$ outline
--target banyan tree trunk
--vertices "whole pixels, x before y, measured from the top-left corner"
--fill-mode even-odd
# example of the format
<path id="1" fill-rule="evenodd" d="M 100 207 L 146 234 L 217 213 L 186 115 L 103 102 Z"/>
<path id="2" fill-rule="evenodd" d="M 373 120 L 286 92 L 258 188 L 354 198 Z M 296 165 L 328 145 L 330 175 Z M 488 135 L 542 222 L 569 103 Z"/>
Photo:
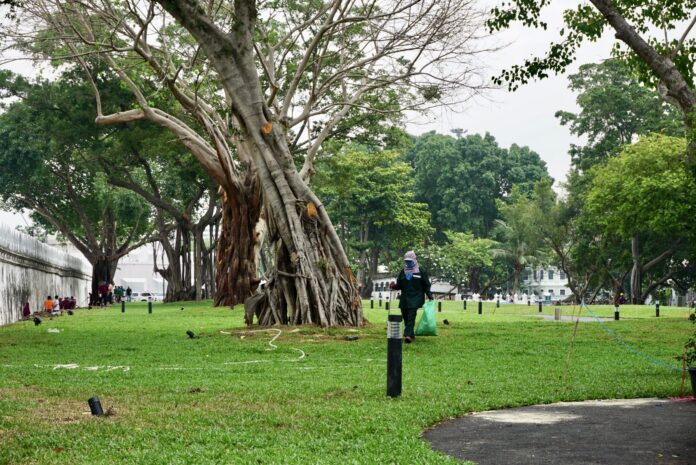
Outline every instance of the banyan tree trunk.
<path id="1" fill-rule="evenodd" d="M 256 245 L 258 240 L 255 229 L 261 215 L 261 198 L 258 180 L 249 170 L 242 185 L 224 187 L 221 197 L 222 213 L 221 226 L 216 256 L 216 290 L 214 298 L 215 306 L 232 306 L 242 303 L 255 292 L 260 281 L 257 276 L 256 255 Z"/>
<path id="2" fill-rule="evenodd" d="M 270 132 L 256 142 L 256 150 L 252 150 L 263 193 L 269 240 L 275 245 L 276 265 L 262 294 L 256 295 L 245 303 L 246 323 L 251 324 L 255 315 L 259 324 L 264 326 L 278 324 L 312 324 L 325 326 L 358 326 L 363 324 L 362 308 L 356 280 L 337 234 L 322 204 L 299 175 L 284 142 L 284 133 L 280 132 Z"/>
<path id="3" fill-rule="evenodd" d="M 244 155 L 260 184 L 269 238 L 276 246 L 276 263 L 263 293 L 256 294 L 245 302 L 247 324 L 255 314 L 260 324 L 269 325 L 279 323 L 331 325 L 361 325 L 363 320 L 358 288 L 346 255 L 334 228 L 323 206 L 299 174 L 289 148 L 290 143 L 283 119 L 268 107 L 266 94 L 262 91 L 255 51 L 255 25 L 258 14 L 255 1 L 234 0 L 235 20 L 229 30 L 222 30 L 213 22 L 201 4 L 185 0 L 157 0 L 160 4 L 192 34 L 206 52 L 229 99 L 235 132 L 234 140 L 239 153 Z M 225 242 L 219 247 L 218 270 L 227 266 L 223 261 L 238 254 L 244 258 L 254 250 L 256 238 L 253 232 L 256 216 L 255 205 L 238 193 L 225 188 L 223 229 L 241 226 L 240 239 L 247 236 L 247 242 L 234 244 L 235 232 L 225 230 Z M 254 275 L 248 268 L 237 273 L 228 270 L 229 279 L 248 279 L 251 285 L 222 288 L 226 283 L 218 282 L 217 302 L 234 302 L 244 293 L 252 289 L 251 280 Z M 255 260 L 240 261 L 232 260 L 229 265 L 255 267 Z"/>
<path id="4" fill-rule="evenodd" d="M 99 301 L 98 287 L 103 283 L 107 284 L 112 283 L 115 271 L 119 260 L 110 260 L 106 257 L 100 257 L 93 261 L 91 291 L 90 305 L 97 305 Z"/>

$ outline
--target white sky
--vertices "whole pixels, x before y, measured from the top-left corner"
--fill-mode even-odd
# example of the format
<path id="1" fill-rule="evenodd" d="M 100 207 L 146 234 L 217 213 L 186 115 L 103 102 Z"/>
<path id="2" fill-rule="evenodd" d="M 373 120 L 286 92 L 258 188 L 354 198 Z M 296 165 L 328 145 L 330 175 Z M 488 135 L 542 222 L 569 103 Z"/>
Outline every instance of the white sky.
<path id="1" fill-rule="evenodd" d="M 539 154 L 547 164 L 551 176 L 558 181 L 563 181 L 569 168 L 570 160 L 567 154 L 570 144 L 580 142 L 568 133 L 568 129 L 560 125 L 554 115 L 557 110 L 577 111 L 576 96 L 567 89 L 567 75 L 552 77 L 525 85 L 512 94 L 504 89 L 492 91 L 484 98 L 478 98 L 457 111 L 443 110 L 434 112 L 434 117 L 410 120 L 407 125 L 408 132 L 419 134 L 432 130 L 449 135 L 452 128 L 465 128 L 469 134 L 490 132 L 502 147 L 508 147 L 513 143 L 528 146 Z M 545 53 L 550 41 L 558 39 L 558 31 L 562 25 L 561 13 L 564 9 L 576 6 L 578 2 L 570 0 L 558 0 L 553 2 L 545 17 L 550 26 L 548 31 L 533 30 L 518 26 L 490 38 L 490 45 L 510 44 L 501 50 L 494 52 L 483 58 L 491 76 L 498 74 L 499 70 L 514 64 L 520 64 L 524 58 Z M 598 42 L 584 45 L 578 53 L 578 61 L 569 69 L 571 74 L 577 70 L 580 64 L 595 62 L 608 58 L 613 39 L 609 33 Z M 26 224 L 21 216 L 0 211 L 0 222 L 12 226 Z M 31 62 L 14 63 L 10 68 L 24 74 L 32 74 Z"/>
<path id="2" fill-rule="evenodd" d="M 433 130 L 443 134 L 452 135 L 450 129 L 463 127 L 469 134 L 490 132 L 502 147 L 508 147 L 514 143 L 529 147 L 538 153 L 547 164 L 551 176 L 557 181 L 564 181 L 570 166 L 569 144 L 582 142 L 568 132 L 567 127 L 561 126 L 554 115 L 557 110 L 579 111 L 575 101 L 577 96 L 568 89 L 567 75 L 576 72 L 581 64 L 597 62 L 610 57 L 610 49 L 615 39 L 607 32 L 600 41 L 583 45 L 578 54 L 578 58 L 565 75 L 551 77 L 524 85 L 514 92 L 508 92 L 506 88 L 489 92 L 486 98 L 479 98 L 469 103 L 460 111 L 454 112 L 444 109 L 425 121 L 413 120 L 407 126 L 410 133 L 419 134 Z M 553 1 L 544 17 L 549 25 L 548 31 L 529 29 L 517 25 L 509 30 L 490 38 L 492 44 L 508 46 L 485 57 L 485 62 L 491 76 L 497 75 L 499 71 L 533 56 L 544 56 L 550 41 L 559 39 L 558 31 L 562 26 L 562 11 L 577 5 L 578 1 L 566 0 Z"/>

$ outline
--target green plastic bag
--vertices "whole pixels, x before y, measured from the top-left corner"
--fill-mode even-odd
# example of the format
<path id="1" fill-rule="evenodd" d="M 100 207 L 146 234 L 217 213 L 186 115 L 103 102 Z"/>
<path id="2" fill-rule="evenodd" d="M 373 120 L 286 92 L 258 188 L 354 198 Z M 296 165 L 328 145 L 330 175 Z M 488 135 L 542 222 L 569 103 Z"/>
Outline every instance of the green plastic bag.
<path id="1" fill-rule="evenodd" d="M 437 336 L 438 332 L 436 324 L 435 303 L 434 301 L 427 301 L 423 308 L 423 312 L 415 330 L 415 336 Z"/>

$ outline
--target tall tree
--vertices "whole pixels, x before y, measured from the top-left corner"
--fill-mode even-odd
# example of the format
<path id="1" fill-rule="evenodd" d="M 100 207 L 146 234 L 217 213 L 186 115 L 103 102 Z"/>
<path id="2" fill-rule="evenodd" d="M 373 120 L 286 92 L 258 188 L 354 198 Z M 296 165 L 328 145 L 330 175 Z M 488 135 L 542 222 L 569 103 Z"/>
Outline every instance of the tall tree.
<path id="1" fill-rule="evenodd" d="M 600 63 L 582 65 L 577 73 L 569 76 L 569 89 L 578 94 L 576 101 L 581 110 L 578 114 L 560 110 L 556 114 L 562 125 L 568 125 L 572 134 L 587 137 L 587 143 L 583 146 L 571 145 L 570 151 L 572 167 L 582 173 L 587 172 L 592 166 L 605 161 L 608 157 L 618 155 L 625 145 L 632 143 L 637 136 L 655 132 L 670 135 L 684 136 L 684 127 L 677 109 L 664 101 L 655 90 L 641 84 L 632 69 L 625 62 L 615 59 L 610 59 Z"/>
<path id="2" fill-rule="evenodd" d="M 503 199 L 511 192 L 512 186 L 517 185 L 524 192 L 532 191 L 534 182 L 548 177 L 546 165 L 537 154 L 526 147 L 513 146 L 508 150 L 501 148 L 490 134 L 483 136 L 473 134 L 458 140 L 451 137 L 430 133 L 417 138 L 409 157 L 415 167 L 417 198 L 429 205 L 433 216 L 433 224 L 440 234 L 445 230 L 474 233 L 478 237 L 487 237 L 500 217 L 496 200 Z"/>
<path id="3" fill-rule="evenodd" d="M 650 293 L 670 280 L 690 261 L 689 254 L 695 231 L 692 219 L 696 213 L 696 184 L 682 158 L 686 145 L 684 139 L 656 135 L 645 137 L 625 149 L 622 154 L 595 168 L 593 180 L 585 202 L 584 221 L 599 226 L 603 234 L 621 240 L 629 254 L 631 297 L 632 303 L 641 304 Z"/>
<path id="4" fill-rule="evenodd" d="M 357 254 L 357 279 L 364 297 L 369 297 L 372 289 L 372 279 L 377 269 L 383 250 L 402 250 L 422 245 L 433 231 L 429 223 L 430 217 L 426 204 L 415 202 L 413 188 L 413 169 L 402 160 L 402 156 L 394 151 L 370 150 L 354 145 L 346 145 L 324 156 L 318 161 L 319 170 L 314 182 L 316 192 L 322 199 L 337 226 L 338 232 L 349 253 Z"/>
<path id="5" fill-rule="evenodd" d="M 84 92 L 77 91 L 77 86 L 68 79 L 55 83 L 32 84 L 4 72 L 2 81 L 3 87 L 15 99 L 0 117 L 0 194 L 5 205 L 17 210 L 31 209 L 33 219 L 49 230 L 61 235 L 78 249 L 93 266 L 92 294 L 97 297 L 97 286 L 102 282 L 112 282 L 118 260 L 132 250 L 152 240 L 149 206 L 135 195 L 108 185 L 104 176 L 90 160 L 90 153 L 104 149 L 104 132 L 91 123 L 91 113 L 85 110 Z"/>
<path id="6" fill-rule="evenodd" d="M 276 245 L 276 270 L 262 297 L 248 304 L 261 323 L 360 324 L 362 317 L 354 279 L 347 258 L 323 205 L 307 185 L 319 147 L 351 109 L 362 108 L 369 114 L 375 93 L 387 88 L 398 90 L 400 108 L 423 108 L 440 103 L 457 91 L 465 90 L 464 99 L 483 85 L 469 69 L 482 16 L 467 0 L 394 1 L 379 6 L 372 2 L 334 1 L 284 4 L 236 0 L 231 10 L 183 0 L 157 2 L 184 27 L 190 36 L 177 31 L 155 3 L 125 2 L 40 1 L 30 9 L 39 18 L 65 41 L 74 59 L 95 52 L 116 70 L 137 98 L 138 108 L 109 115 L 98 109 L 97 121 L 105 124 L 147 118 L 174 131 L 223 188 L 223 223 L 219 259 L 243 267 L 230 275 L 247 282 L 236 283 L 235 298 L 240 302 L 255 289 L 254 251 L 257 245 L 256 219 L 260 216 L 258 189 L 262 192 L 269 239 Z M 119 61 L 124 56 L 138 58 L 153 70 L 159 81 L 205 129 L 205 137 L 155 107 L 128 73 L 137 68 L 131 61 Z M 300 170 L 294 165 L 293 148 L 306 137 L 311 138 Z M 174 32 L 174 40 L 157 34 Z M 202 82 L 218 84 L 205 89 Z"/>

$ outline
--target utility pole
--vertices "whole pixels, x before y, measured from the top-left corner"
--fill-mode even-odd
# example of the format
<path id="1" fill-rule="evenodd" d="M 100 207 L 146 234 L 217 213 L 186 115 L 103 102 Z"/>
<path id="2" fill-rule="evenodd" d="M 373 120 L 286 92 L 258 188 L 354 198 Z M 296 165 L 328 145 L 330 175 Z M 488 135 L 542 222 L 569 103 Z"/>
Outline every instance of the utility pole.
<path id="1" fill-rule="evenodd" d="M 462 135 L 467 133 L 468 131 L 464 129 L 460 128 L 453 128 L 455 129 L 451 129 L 450 132 L 456 135 L 457 139 L 459 139 L 463 136 Z"/>

